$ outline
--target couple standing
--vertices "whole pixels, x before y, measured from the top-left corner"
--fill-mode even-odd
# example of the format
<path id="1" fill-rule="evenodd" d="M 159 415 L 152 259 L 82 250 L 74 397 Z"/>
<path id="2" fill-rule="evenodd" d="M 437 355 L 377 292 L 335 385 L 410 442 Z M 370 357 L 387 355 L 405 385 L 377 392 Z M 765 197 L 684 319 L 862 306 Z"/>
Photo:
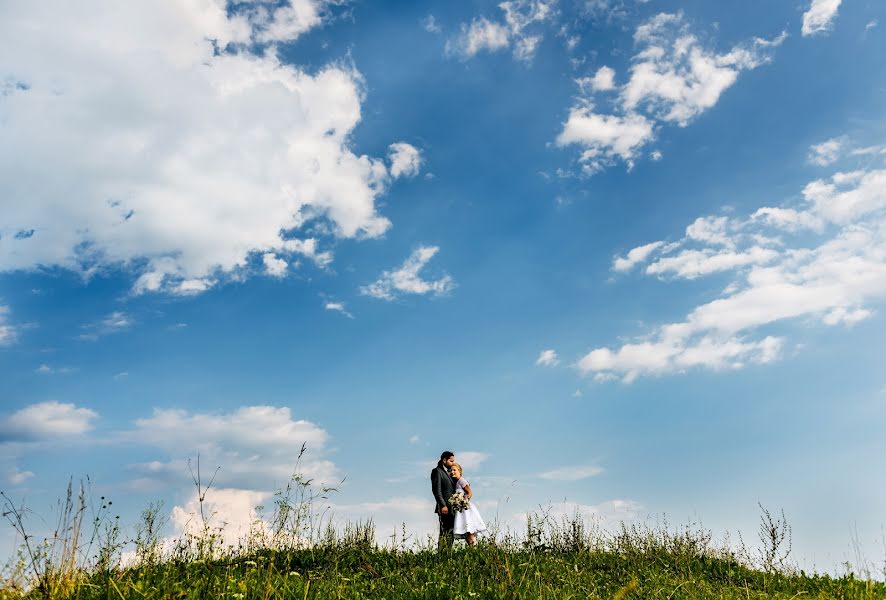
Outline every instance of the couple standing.
<path id="1" fill-rule="evenodd" d="M 454 453 L 450 451 L 444 451 L 441 455 L 438 463 L 431 473 L 432 492 L 436 502 L 435 511 L 439 518 L 439 528 L 438 550 L 451 548 L 456 537 L 465 539 L 470 546 L 476 544 L 476 534 L 488 530 L 478 510 L 470 501 L 473 496 L 470 485 L 463 477 L 463 470 L 456 461 Z M 464 505 L 457 500 L 459 495 L 464 496 Z"/>

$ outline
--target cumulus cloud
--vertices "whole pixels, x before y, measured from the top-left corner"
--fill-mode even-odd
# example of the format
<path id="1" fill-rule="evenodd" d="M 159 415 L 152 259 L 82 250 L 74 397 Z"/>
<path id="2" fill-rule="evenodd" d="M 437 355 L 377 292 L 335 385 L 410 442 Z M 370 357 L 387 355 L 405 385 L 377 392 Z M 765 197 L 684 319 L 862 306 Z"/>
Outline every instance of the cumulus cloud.
<path id="1" fill-rule="evenodd" d="M 174 506 L 171 512 L 170 520 L 173 527 L 173 534 L 169 541 L 187 536 L 199 536 L 207 526 L 218 535 L 218 539 L 223 545 L 236 547 L 245 541 L 251 532 L 266 532 L 270 530 L 255 509 L 272 498 L 272 493 L 257 490 L 226 488 L 211 488 L 205 494 L 202 504 L 202 515 L 206 516 L 205 524 L 201 515 L 201 500 L 196 491 L 182 504 Z"/>
<path id="2" fill-rule="evenodd" d="M 612 68 L 605 66 L 601 66 L 597 71 L 593 77 L 586 78 L 582 78 L 577 81 L 581 88 L 596 92 L 603 91 L 610 91 L 615 89 L 615 72 Z"/>
<path id="3" fill-rule="evenodd" d="M 7 320 L 7 316 L 10 312 L 8 306 L 0 305 L 0 347 L 11 345 L 15 340 L 17 336 L 17 329 L 12 325 L 8 324 Z"/>
<path id="4" fill-rule="evenodd" d="M 643 262 L 656 250 L 665 243 L 661 241 L 657 241 L 634 248 L 624 257 L 615 257 L 613 262 L 612 269 L 617 272 L 626 272 L 630 270 L 636 265 Z"/>
<path id="5" fill-rule="evenodd" d="M 7 416 L 0 428 L 0 441 L 18 441 L 27 442 L 51 440 L 59 437 L 68 438 L 85 434 L 92 429 L 94 420 L 98 418 L 98 414 L 91 409 L 80 407 L 70 403 L 62 403 L 55 401 L 48 401 L 27 406 Z"/>
<path id="6" fill-rule="evenodd" d="M 407 143 L 395 143 L 390 145 L 389 159 L 391 164 L 390 171 L 391 176 L 395 178 L 403 176 L 410 177 L 418 174 L 422 163 L 421 155 L 418 149 Z"/>
<path id="7" fill-rule="evenodd" d="M 684 237 L 677 242 L 642 252 L 644 258 L 651 257 L 646 274 L 691 279 L 715 273 L 732 273 L 732 280 L 719 297 L 692 309 L 683 321 L 663 325 L 614 349 L 603 347 L 592 350 L 577 362 L 577 369 L 600 380 L 619 378 L 628 383 L 640 376 L 682 372 L 692 368 L 737 369 L 752 363 L 767 364 L 780 357 L 785 339 L 765 332 L 768 325 L 785 321 L 818 322 L 828 326 L 851 326 L 873 315 L 871 304 L 886 301 L 886 170 L 874 169 L 834 173 L 830 178 L 814 180 L 804 187 L 802 206 L 762 207 L 746 218 L 706 217 L 689 226 Z"/>
<path id="8" fill-rule="evenodd" d="M 604 471 L 601 467 L 594 465 L 576 465 L 574 466 L 566 466 L 557 468 L 541 473 L 539 476 L 543 479 L 555 481 L 576 481 L 585 479 L 599 475 Z"/>
<path id="9" fill-rule="evenodd" d="M 155 409 L 152 416 L 136 420 L 134 429 L 117 434 L 117 440 L 159 449 L 165 453 L 163 459 L 131 466 L 138 483 L 180 481 L 188 477 L 188 460 L 200 455 L 203 469 L 221 467 L 216 480 L 220 486 L 236 489 L 268 489 L 273 485 L 288 481 L 297 464 L 304 475 L 319 482 L 337 483 L 339 478 L 338 468 L 323 456 L 329 437 L 326 431 L 310 421 L 294 419 L 289 407 L 247 406 L 228 413 L 203 413 L 172 409 Z M 303 444 L 308 450 L 299 460 Z"/>
<path id="10" fill-rule="evenodd" d="M 288 265 L 286 261 L 277 257 L 274 253 L 265 253 L 263 256 L 263 263 L 267 274 L 271 276 L 280 278 L 285 277 Z"/>
<path id="11" fill-rule="evenodd" d="M 403 294 L 434 295 L 444 295 L 453 289 L 455 284 L 449 275 L 445 275 L 435 280 L 428 280 L 422 279 L 420 273 L 433 256 L 439 251 L 439 247 L 433 246 L 422 246 L 415 250 L 406 260 L 401 267 L 393 271 L 385 271 L 378 280 L 360 289 L 361 294 L 380 299 L 391 301 Z"/>
<path id="12" fill-rule="evenodd" d="M 227 3 L 223 0 L 135 0 L 123 4 L 105 0 L 77 2 L 5 3 L 0 7 L 0 81 L 5 81 L 0 106 L 4 116 L 0 138 L 0 272 L 58 266 L 88 275 L 103 267 L 125 268 L 135 275 L 134 293 L 198 294 L 229 278 L 252 275 L 268 253 L 285 262 L 302 255 L 323 265 L 332 257 L 318 248 L 322 241 L 303 232 L 306 223 L 322 219 L 331 235 L 344 238 L 381 236 L 391 223 L 377 211 L 376 201 L 393 179 L 383 160 L 354 153 L 350 135 L 360 120 L 363 91 L 360 74 L 348 65 L 330 64 L 311 73 L 281 60 L 273 44 L 293 40 L 321 23 L 331 3 L 323 0 L 289 0 L 272 6 L 264 3 Z"/>
<path id="13" fill-rule="evenodd" d="M 539 31 L 538 26 L 550 20 L 554 17 L 557 0 L 508 0 L 497 5 L 503 13 L 501 20 L 495 21 L 482 17 L 473 19 L 470 24 L 462 24 L 458 35 L 448 40 L 445 47 L 447 55 L 459 56 L 463 59 L 470 59 L 483 50 L 492 52 L 511 48 L 515 59 L 530 62 L 543 38 L 543 34 Z"/>
<path id="14" fill-rule="evenodd" d="M 327 301 L 324 305 L 325 310 L 341 313 L 347 317 L 353 319 L 354 317 L 346 308 L 345 304 L 341 302 L 333 301 Z"/>
<path id="15" fill-rule="evenodd" d="M 828 32 L 832 27 L 833 22 L 837 15 L 838 10 L 843 0 L 812 0 L 808 10 L 803 14 L 802 21 L 802 36 L 808 36 Z"/>
<path id="16" fill-rule="evenodd" d="M 845 143 L 845 138 L 833 138 L 821 143 L 811 146 L 807 158 L 809 163 L 820 166 L 829 166 L 839 159 Z"/>
<path id="17" fill-rule="evenodd" d="M 540 353 L 536 360 L 535 364 L 539 366 L 555 366 L 560 363 L 556 351 L 552 349 L 548 349 L 540 352 Z"/>
<path id="18" fill-rule="evenodd" d="M 785 39 L 785 33 L 772 40 L 757 38 L 722 53 L 704 47 L 697 37 L 689 31 L 681 14 L 660 13 L 637 27 L 633 36 L 638 49 L 633 57 L 628 80 L 622 87 L 615 84 L 615 71 L 609 67 L 601 67 L 593 77 L 577 80 L 582 94 L 571 108 L 563 129 L 556 141 L 559 146 L 577 145 L 583 148 L 580 160 L 587 175 L 620 161 L 632 167 L 642 148 L 654 140 L 657 125 L 671 123 L 685 127 L 696 117 L 715 105 L 724 91 L 733 85 L 742 71 L 754 69 L 770 61 L 772 52 Z M 616 94 L 610 100 L 614 108 L 612 112 L 598 110 L 595 101 L 596 95 L 605 92 Z"/>

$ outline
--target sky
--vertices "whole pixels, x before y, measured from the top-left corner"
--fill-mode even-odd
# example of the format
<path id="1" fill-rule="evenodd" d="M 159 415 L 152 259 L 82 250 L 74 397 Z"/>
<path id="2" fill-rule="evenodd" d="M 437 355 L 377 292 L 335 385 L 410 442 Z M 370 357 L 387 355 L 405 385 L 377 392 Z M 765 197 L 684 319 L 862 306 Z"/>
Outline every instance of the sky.
<path id="1" fill-rule="evenodd" d="M 575 513 L 601 523 L 693 523 L 755 543 L 761 505 L 785 515 L 793 530 L 793 559 L 803 567 L 838 573 L 845 561 L 883 564 L 886 485 L 881 473 L 886 415 L 886 114 L 886 5 L 875 0 L 822 0 L 725 2 L 646 0 L 370 1 L 360 0 L 86 0 L 0 4 L 0 491 L 48 521 L 68 481 L 89 478 L 94 494 L 112 498 L 126 524 L 151 502 L 162 500 L 175 536 L 196 508 L 189 462 L 217 475 L 207 499 L 234 536 L 290 477 L 303 444 L 302 473 L 339 489 L 329 500 L 339 519 L 373 518 L 382 539 L 403 522 L 417 540 L 436 529 L 428 473 L 442 450 L 455 450 L 486 519 L 519 528 L 529 510 Z M 0 536 L 5 556 L 16 542 L 8 526 Z"/>

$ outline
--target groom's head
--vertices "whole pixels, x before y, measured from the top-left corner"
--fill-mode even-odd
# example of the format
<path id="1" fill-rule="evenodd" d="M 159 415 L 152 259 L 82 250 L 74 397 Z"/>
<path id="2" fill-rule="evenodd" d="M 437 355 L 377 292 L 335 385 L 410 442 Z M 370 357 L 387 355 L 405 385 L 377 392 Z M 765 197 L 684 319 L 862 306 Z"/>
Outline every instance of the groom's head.
<path id="1" fill-rule="evenodd" d="M 448 469 L 455 463 L 455 456 L 453 452 L 449 451 L 445 451 L 441 453 L 440 459 L 440 463 Z"/>

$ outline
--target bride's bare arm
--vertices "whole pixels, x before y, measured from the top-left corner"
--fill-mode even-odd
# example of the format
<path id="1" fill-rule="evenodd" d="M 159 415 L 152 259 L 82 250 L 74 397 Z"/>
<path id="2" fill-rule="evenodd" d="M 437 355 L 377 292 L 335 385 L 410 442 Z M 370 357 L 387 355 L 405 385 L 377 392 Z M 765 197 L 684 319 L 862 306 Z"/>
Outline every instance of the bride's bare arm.
<path id="1" fill-rule="evenodd" d="M 467 498 L 470 499 L 472 498 L 472 493 L 471 489 L 470 484 L 465 484 L 464 488 L 466 495 Z"/>

